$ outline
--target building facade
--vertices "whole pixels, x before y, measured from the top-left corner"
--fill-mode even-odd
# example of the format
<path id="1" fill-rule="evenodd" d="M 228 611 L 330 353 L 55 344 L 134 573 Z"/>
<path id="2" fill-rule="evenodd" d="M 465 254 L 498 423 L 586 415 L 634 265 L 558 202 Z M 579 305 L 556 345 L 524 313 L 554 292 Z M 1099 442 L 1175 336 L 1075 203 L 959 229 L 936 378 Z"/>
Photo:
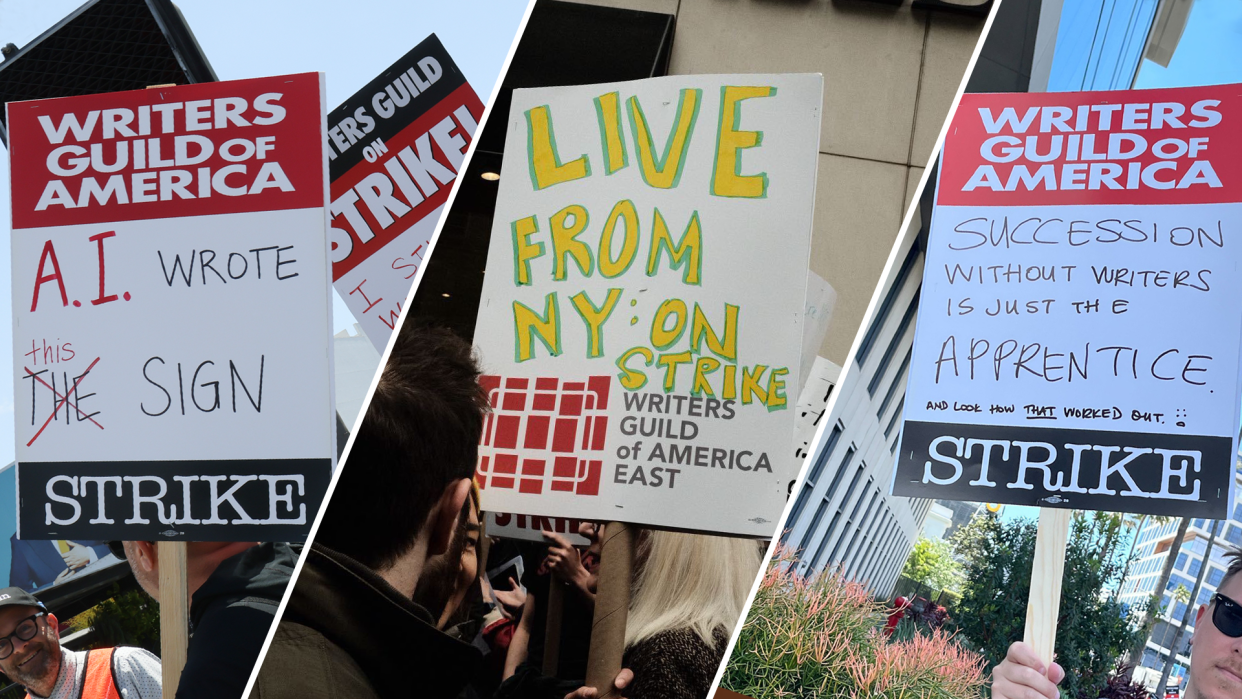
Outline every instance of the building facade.
<path id="1" fill-rule="evenodd" d="M 1242 546 L 1242 499 L 1235 501 L 1229 520 L 1192 519 L 1174 563 L 1169 580 L 1159 597 L 1160 610 L 1143 654 L 1139 661 L 1136 677 L 1146 681 L 1149 686 L 1155 685 L 1172 651 L 1176 650 L 1177 658 L 1168 686 L 1179 686 L 1189 663 L 1189 641 L 1194 632 L 1195 613 L 1192 608 L 1189 624 L 1183 630 L 1173 649 L 1174 638 L 1189 604 L 1196 607 L 1210 602 L 1225 574 L 1228 564 L 1224 553 Z M 1154 595 L 1181 520 L 1177 518 L 1141 519 L 1134 546 L 1133 559 L 1119 589 L 1119 600 L 1132 605 L 1144 603 Z M 1193 591 L 1197 578 L 1205 564 L 1205 553 L 1212 528 L 1215 535 L 1200 591 L 1194 600 L 1181 599 Z M 1239 462 L 1238 480 L 1242 482 L 1242 462 Z"/>
<path id="2" fill-rule="evenodd" d="M 820 446 L 808 467 L 806 480 L 796 495 L 786 523 L 784 542 L 798 552 L 798 569 L 805 574 L 836 566 L 849 578 L 864 583 L 874 595 L 889 597 L 934 504 L 934 500 L 893 496 L 890 491 L 912 349 L 934 186 L 930 180 L 908 229 L 902 235 L 886 280 L 882 280 L 874 315 L 867 326 L 851 361 L 849 377 L 838 388 L 839 396 L 822 434 Z M 1030 81 L 1040 0 L 1006 0 L 1001 5 L 966 89 L 977 91 L 1025 91 Z"/>

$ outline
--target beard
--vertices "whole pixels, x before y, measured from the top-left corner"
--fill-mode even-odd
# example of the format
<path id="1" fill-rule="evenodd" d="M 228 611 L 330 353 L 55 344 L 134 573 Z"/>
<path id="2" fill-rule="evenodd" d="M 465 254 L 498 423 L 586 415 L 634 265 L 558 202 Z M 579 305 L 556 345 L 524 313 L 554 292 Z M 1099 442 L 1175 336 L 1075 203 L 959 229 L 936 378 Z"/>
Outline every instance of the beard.
<path id="1" fill-rule="evenodd" d="M 53 684 L 60 669 L 60 656 L 45 637 L 39 636 L 37 645 L 33 640 L 26 643 L 20 655 L 16 653 L 9 658 L 10 669 L 5 673 L 12 681 L 29 688 L 34 685 Z"/>

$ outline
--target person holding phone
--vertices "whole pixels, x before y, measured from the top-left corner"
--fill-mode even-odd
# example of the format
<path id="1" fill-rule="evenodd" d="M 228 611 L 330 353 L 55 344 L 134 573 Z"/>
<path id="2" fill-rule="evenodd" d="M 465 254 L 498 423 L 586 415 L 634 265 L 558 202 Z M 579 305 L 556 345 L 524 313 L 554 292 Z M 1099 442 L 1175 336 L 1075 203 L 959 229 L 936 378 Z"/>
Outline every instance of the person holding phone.
<path id="1" fill-rule="evenodd" d="M 1191 660 L 1183 699 L 1242 699 L 1242 575 L 1242 550 L 1234 549 L 1224 555 L 1230 563 L 1213 599 L 1198 609 L 1191 640 Z M 1046 669 L 1029 644 L 1019 642 L 1011 645 L 1004 660 L 993 670 L 992 699 L 1033 699 L 1040 697 L 1059 699 L 1057 684 L 1064 678 L 1066 670 L 1054 662 Z"/>

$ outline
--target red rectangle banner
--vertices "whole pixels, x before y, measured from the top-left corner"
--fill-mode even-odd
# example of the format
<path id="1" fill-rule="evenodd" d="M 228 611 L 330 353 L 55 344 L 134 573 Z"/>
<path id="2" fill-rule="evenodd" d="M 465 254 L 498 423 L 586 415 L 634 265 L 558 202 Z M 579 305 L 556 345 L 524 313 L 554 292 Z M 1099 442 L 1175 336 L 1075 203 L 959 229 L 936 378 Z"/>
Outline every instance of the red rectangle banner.
<path id="1" fill-rule="evenodd" d="M 1224 156 L 1242 140 L 1242 84 L 1209 87 L 1103 92 L 1007 94 L 964 94 L 946 139 L 937 199 L 940 205 L 1013 206 L 1096 204 L 1188 204 L 1242 201 L 1242 162 Z"/>
<path id="2" fill-rule="evenodd" d="M 318 73 L 292 75 L 12 103 L 6 105 L 11 138 L 13 225 L 14 229 L 213 214 L 308 208 L 325 205 L 323 111 Z M 288 114 L 317 113 L 318 119 L 285 119 Z"/>

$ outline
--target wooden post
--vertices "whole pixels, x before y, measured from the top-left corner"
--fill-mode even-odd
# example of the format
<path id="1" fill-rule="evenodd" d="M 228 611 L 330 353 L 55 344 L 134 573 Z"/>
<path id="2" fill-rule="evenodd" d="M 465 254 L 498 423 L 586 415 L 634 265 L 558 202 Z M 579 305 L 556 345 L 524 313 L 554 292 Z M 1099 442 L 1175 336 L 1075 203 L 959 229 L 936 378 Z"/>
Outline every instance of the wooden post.
<path id="1" fill-rule="evenodd" d="M 587 667 L 586 685 L 597 688 L 599 699 L 618 696 L 614 687 L 615 678 L 622 668 L 625 634 L 630 596 L 635 537 L 634 530 L 629 525 L 618 522 L 608 522 L 600 555 L 600 570 L 598 579 L 593 623 Z"/>
<path id="2" fill-rule="evenodd" d="M 555 677 L 558 669 L 559 661 L 559 650 L 563 615 L 564 595 L 565 585 L 554 576 L 550 574 L 548 591 L 544 649 L 542 671 L 545 676 Z"/>
<path id="3" fill-rule="evenodd" d="M 1041 508 L 1038 526 L 1026 620 L 1024 642 L 1031 645 L 1045 667 L 1049 667 L 1053 661 L 1063 571 L 1072 511 L 1068 509 Z"/>
<path id="4" fill-rule="evenodd" d="M 187 544 L 183 542 L 161 542 L 157 543 L 159 571 L 161 652 L 162 672 L 162 694 L 164 699 L 174 699 L 181 674 L 187 658 L 189 605 L 187 577 Z"/>

